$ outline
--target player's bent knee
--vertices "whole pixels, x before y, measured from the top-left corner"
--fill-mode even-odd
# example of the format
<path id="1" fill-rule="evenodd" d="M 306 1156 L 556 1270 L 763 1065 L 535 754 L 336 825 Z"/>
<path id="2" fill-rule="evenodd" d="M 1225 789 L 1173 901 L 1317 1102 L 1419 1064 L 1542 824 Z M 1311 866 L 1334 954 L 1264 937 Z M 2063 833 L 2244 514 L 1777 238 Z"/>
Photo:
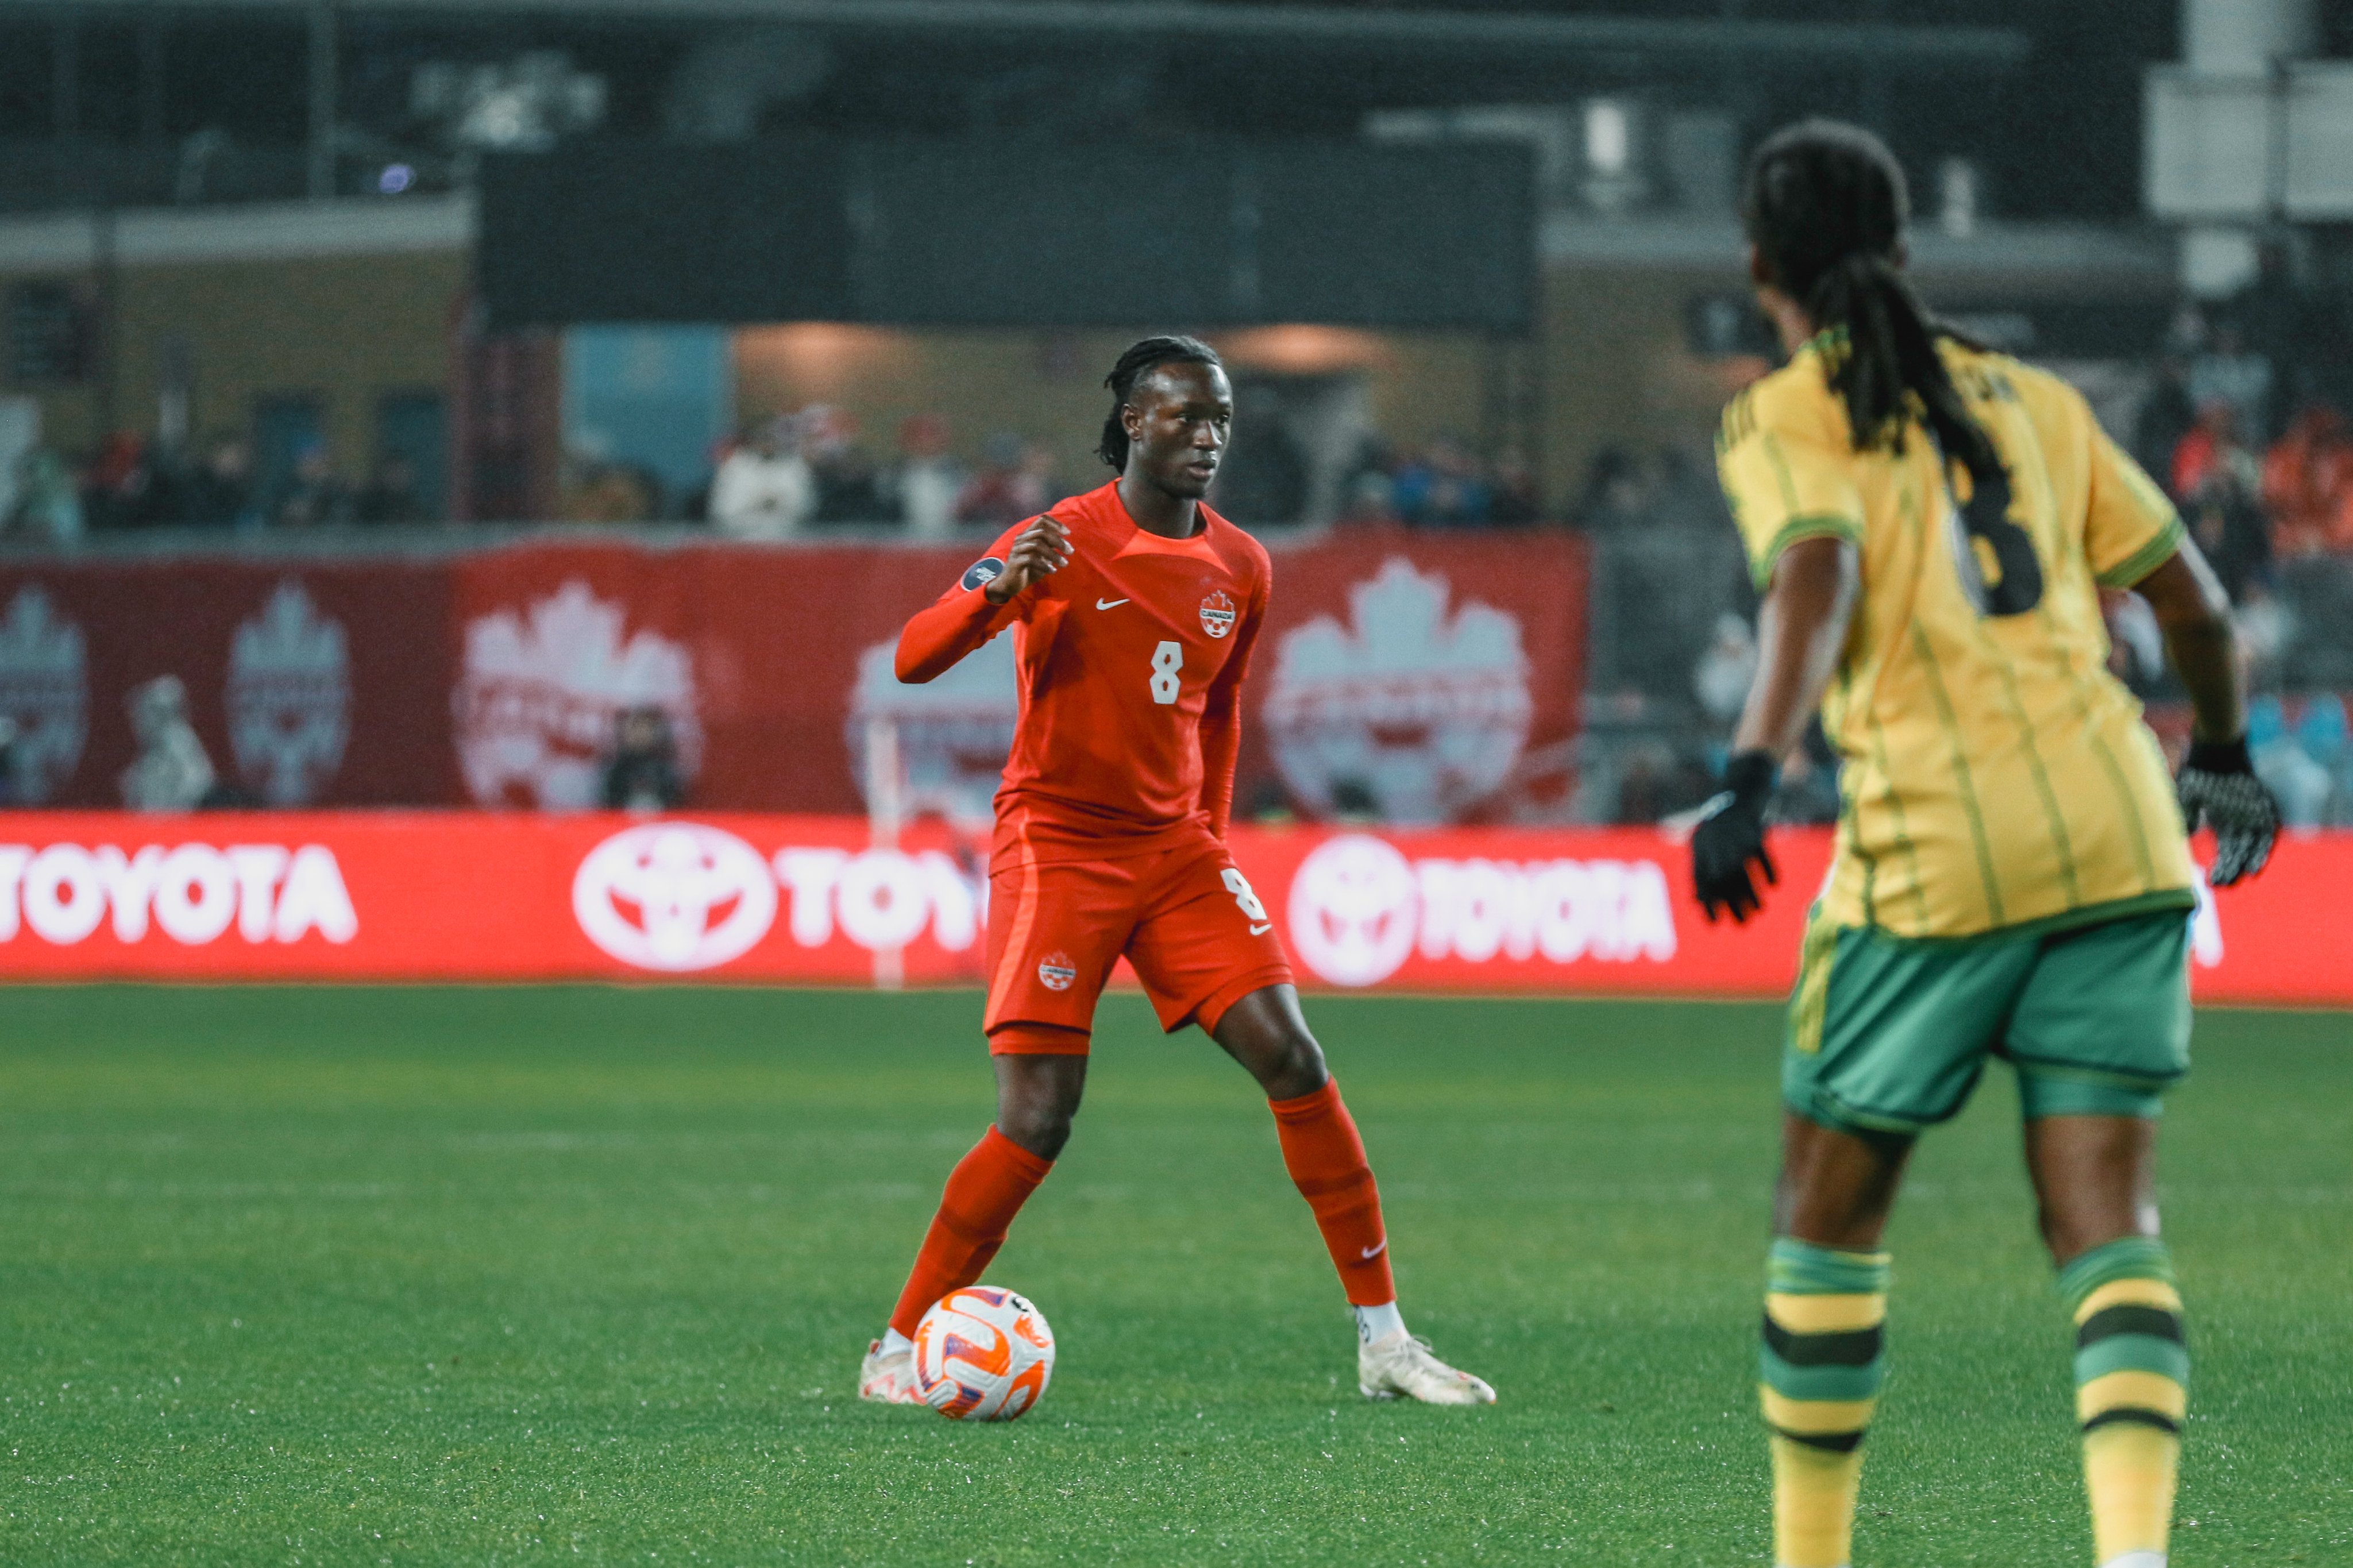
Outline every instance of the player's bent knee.
<path id="1" fill-rule="evenodd" d="M 1316 1092 L 1329 1077 L 1320 1047 L 1300 1013 L 1295 992 L 1286 981 L 1254 986 L 1215 1012 L 1204 1007 L 1196 1020 L 1255 1079 L 1271 1100 L 1282 1100 Z"/>
<path id="2" fill-rule="evenodd" d="M 997 1083 L 997 1128 L 1007 1138 L 1047 1161 L 1055 1158 L 1068 1139 L 1071 1123 L 1080 1104 L 1085 1079 L 1086 1058 L 1066 1049 L 1023 1049 L 1023 1038 L 1008 1038 L 1015 1032 L 1002 1029 L 991 1037 Z M 1055 1034 L 1075 1036 L 1083 1046 L 1083 1032 L 1059 1030 Z"/>
<path id="3" fill-rule="evenodd" d="M 1260 1049 L 1246 1055 L 1237 1051 L 1271 1100 L 1291 1100 L 1320 1090 L 1330 1075 L 1318 1042 L 1302 1027 L 1285 1026 L 1268 1035 Z"/>
<path id="4" fill-rule="evenodd" d="M 1284 1034 L 1281 1060 L 1287 1076 L 1311 1078 L 1317 1081 L 1310 1087 L 1320 1087 L 1321 1081 L 1329 1076 L 1328 1068 L 1319 1044 L 1313 1036 L 1303 1029 L 1288 1029 Z"/>
<path id="5" fill-rule="evenodd" d="M 1054 1160 L 1068 1141 L 1079 1101 L 1078 1088 L 1041 1075 L 1029 1082 L 1000 1082 L 997 1122 L 999 1131 L 1015 1143 L 1043 1159 Z"/>
<path id="6" fill-rule="evenodd" d="M 1055 1160 L 1069 1140 L 1073 1118 L 1071 1113 L 1058 1107 L 1032 1108 L 1000 1108 L 997 1121 L 998 1131 L 1016 1144 L 1042 1160 Z"/>

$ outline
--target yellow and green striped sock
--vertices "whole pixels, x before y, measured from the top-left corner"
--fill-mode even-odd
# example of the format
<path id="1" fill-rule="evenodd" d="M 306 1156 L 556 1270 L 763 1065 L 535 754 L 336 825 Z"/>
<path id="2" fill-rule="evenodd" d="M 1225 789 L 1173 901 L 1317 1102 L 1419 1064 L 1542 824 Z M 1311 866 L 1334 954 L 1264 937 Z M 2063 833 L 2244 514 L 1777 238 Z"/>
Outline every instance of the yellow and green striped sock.
<path id="1" fill-rule="evenodd" d="M 1848 1562 L 1863 1438 L 1883 1375 L 1883 1326 L 1890 1268 L 1887 1254 L 1839 1251 L 1785 1237 L 1771 1246 L 1760 1357 L 1760 1393 L 1774 1468 L 1776 1560 L 1780 1568 L 1843 1568 Z"/>
<path id="2" fill-rule="evenodd" d="M 2165 1245 L 2152 1238 L 2126 1237 L 2094 1248 L 2071 1261 L 2061 1272 L 2060 1288 L 2078 1332 L 2074 1373 L 2097 1563 L 2107 1564 L 2138 1552 L 2160 1563 L 2168 1546 L 2189 1366 L 2182 1324 L 2182 1306 Z"/>

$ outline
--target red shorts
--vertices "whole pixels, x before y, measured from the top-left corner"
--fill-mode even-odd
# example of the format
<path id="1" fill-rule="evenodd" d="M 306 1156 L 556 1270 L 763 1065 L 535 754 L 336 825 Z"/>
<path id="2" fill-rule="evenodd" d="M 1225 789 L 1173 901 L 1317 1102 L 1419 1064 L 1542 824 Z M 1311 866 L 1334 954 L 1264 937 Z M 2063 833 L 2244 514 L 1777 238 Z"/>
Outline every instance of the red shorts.
<path id="1" fill-rule="evenodd" d="M 1270 917 L 1220 842 L 1205 834 L 1198 841 L 1134 858 L 1040 864 L 1018 861 L 992 874 L 987 929 L 989 988 L 985 1019 L 993 1054 L 1084 1054 L 1096 1002 L 1118 957 L 1129 959 L 1166 1031 L 1195 1022 L 1210 1030 L 1232 1004 L 1254 990 L 1293 980 Z"/>

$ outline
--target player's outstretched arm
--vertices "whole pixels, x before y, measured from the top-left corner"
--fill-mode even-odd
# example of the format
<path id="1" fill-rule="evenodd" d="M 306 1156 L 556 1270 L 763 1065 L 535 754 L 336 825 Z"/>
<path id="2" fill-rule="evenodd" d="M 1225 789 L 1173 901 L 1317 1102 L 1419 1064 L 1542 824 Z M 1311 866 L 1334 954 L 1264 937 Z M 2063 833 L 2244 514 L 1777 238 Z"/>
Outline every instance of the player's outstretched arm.
<path id="1" fill-rule="evenodd" d="M 2186 828 L 2193 832 L 2203 819 L 2216 833 L 2217 848 L 2209 880 L 2221 888 L 2259 872 L 2267 861 L 2279 827 L 2278 807 L 2268 788 L 2254 774 L 2246 742 L 2243 694 L 2225 594 L 2194 542 L 2184 538 L 2179 549 L 2132 587 L 2149 604 L 2164 638 L 2168 658 L 2189 695 L 2193 714 L 2192 745 L 2177 780 Z"/>
<path id="2" fill-rule="evenodd" d="M 1071 549 L 1063 524 L 1045 514 L 997 539 L 987 555 L 969 568 L 958 584 L 913 617 L 902 630 L 895 658 L 895 673 L 901 681 L 915 685 L 934 679 L 1025 613 L 1020 595 L 1069 561 Z"/>
<path id="3" fill-rule="evenodd" d="M 1736 733 L 1724 791 L 1709 801 L 1691 842 L 1696 894 L 1712 922 L 1723 911 L 1740 923 L 1761 907 L 1762 893 L 1749 868 L 1754 864 L 1770 884 L 1778 878 L 1764 842 L 1764 817 L 1783 757 L 1798 744 L 1837 667 L 1859 592 L 1860 572 L 1856 548 L 1844 539 L 1826 536 L 1799 540 L 1779 555 L 1759 614 L 1760 664 Z"/>

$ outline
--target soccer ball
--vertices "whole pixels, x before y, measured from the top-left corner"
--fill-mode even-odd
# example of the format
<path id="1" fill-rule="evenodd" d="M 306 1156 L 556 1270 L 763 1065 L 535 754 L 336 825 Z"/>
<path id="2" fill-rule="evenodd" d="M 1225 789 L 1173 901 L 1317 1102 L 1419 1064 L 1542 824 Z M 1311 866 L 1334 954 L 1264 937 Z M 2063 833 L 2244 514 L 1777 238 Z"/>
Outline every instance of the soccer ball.
<path id="1" fill-rule="evenodd" d="M 1045 1319 L 1031 1303 L 1011 1290 L 975 1285 L 951 1292 L 926 1310 L 913 1338 L 916 1388 L 924 1402 L 950 1419 L 987 1421 L 1014 1420 L 1034 1406 L 1046 1388 L 1055 1360 L 1055 1340 Z"/>

